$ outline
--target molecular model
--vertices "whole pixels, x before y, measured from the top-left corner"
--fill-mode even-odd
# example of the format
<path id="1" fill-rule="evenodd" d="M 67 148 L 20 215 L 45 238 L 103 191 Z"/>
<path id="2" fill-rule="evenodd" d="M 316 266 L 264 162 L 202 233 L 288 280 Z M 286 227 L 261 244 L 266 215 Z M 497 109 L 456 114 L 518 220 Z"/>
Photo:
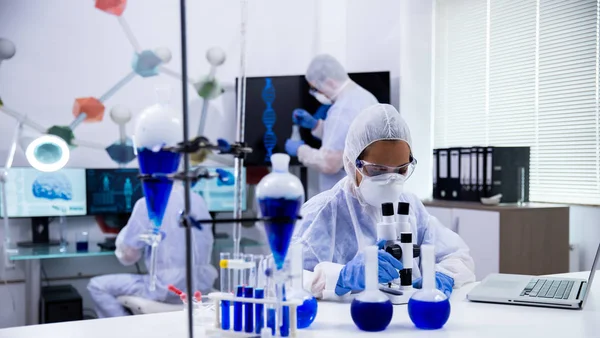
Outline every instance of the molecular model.
<path id="1" fill-rule="evenodd" d="M 132 118 L 132 112 L 125 106 L 116 106 L 111 109 L 110 114 L 111 120 L 119 127 L 119 139 L 107 147 L 75 138 L 74 131 L 81 123 L 97 123 L 103 121 L 105 110 L 105 103 L 136 76 L 147 78 L 159 75 L 161 73 L 181 80 L 181 74 L 164 67 L 173 57 L 169 48 L 161 47 L 153 49 L 142 49 L 125 19 L 122 15 L 125 10 L 127 0 L 95 0 L 95 7 L 103 12 L 116 16 L 123 31 L 134 50 L 134 56 L 131 64 L 132 70 L 99 97 L 80 97 L 75 99 L 72 110 L 74 120 L 68 125 L 54 125 L 49 128 L 45 128 L 20 113 L 5 106 L 0 97 L 0 110 L 41 133 L 55 135 L 65 140 L 71 148 L 79 146 L 104 149 L 113 161 L 123 167 L 136 158 L 131 137 L 127 136 L 125 129 L 126 125 Z M 205 99 L 198 136 L 203 132 L 208 102 L 222 94 L 223 90 L 214 77 L 217 67 L 225 63 L 225 52 L 216 47 L 208 50 L 207 57 L 211 65 L 210 74 L 197 82 L 189 81 L 201 98 Z M 14 44 L 9 40 L 0 38 L 0 63 L 13 57 L 16 51 Z"/>

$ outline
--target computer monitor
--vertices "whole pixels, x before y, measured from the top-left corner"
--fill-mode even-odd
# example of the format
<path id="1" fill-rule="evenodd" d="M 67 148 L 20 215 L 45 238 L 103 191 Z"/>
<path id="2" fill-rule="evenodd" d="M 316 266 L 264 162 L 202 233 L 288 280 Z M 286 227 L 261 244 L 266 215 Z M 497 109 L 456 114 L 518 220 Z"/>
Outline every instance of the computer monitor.
<path id="1" fill-rule="evenodd" d="M 8 217 L 22 217 L 80 216 L 86 215 L 86 177 L 84 169 L 64 168 L 55 172 L 41 172 L 33 168 L 20 168 L 14 167 L 9 170 L 6 186 Z M 4 211 L 0 202 L 0 214 L 4 216 Z"/>
<path id="2" fill-rule="evenodd" d="M 210 212 L 232 212 L 234 207 L 234 182 L 230 182 L 230 184 L 225 184 L 215 177 L 210 179 L 202 179 L 195 183 L 192 188 L 192 191 L 202 196 L 204 199 Z M 246 210 L 246 173 L 244 168 L 242 168 L 242 210 Z M 227 167 L 229 168 L 220 168 L 227 171 L 232 175 L 234 175 L 234 168 Z M 208 170 L 212 173 L 216 173 L 217 167 L 209 167 Z"/>
<path id="3" fill-rule="evenodd" d="M 244 140 L 254 151 L 245 157 L 244 164 L 248 166 L 270 166 L 269 153 L 285 153 L 285 142 L 291 136 L 292 128 L 292 111 L 297 108 L 302 108 L 313 114 L 318 110 L 321 105 L 314 97 L 309 94 L 309 86 L 303 74 L 293 76 L 251 77 L 246 79 L 246 107 Z M 379 72 L 349 73 L 351 79 L 374 95 L 380 103 L 390 103 L 390 71 Z M 300 128 L 301 138 L 308 145 L 314 148 L 320 148 L 321 144 L 320 140 L 312 136 L 310 130 Z M 299 164 L 297 157 L 291 157 L 290 165 L 295 165 Z"/>
<path id="4" fill-rule="evenodd" d="M 116 169 L 86 169 L 87 210 L 89 215 L 118 214 L 131 213 L 136 201 L 144 196 L 141 182 L 138 176 L 140 171 L 135 168 L 120 168 Z"/>

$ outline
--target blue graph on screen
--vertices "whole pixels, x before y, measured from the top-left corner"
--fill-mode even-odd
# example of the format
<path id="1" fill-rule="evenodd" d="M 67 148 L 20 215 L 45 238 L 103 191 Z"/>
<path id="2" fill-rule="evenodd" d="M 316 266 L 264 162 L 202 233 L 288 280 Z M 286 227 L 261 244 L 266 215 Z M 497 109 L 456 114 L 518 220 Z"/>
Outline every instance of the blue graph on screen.
<path id="1" fill-rule="evenodd" d="M 266 105 L 266 107 L 263 113 L 262 120 L 266 128 L 266 131 L 263 137 L 263 140 L 266 151 L 266 162 L 270 162 L 270 158 L 273 152 L 274 147 L 277 143 L 277 138 L 273 130 L 274 125 L 276 120 L 276 112 L 272 109 L 272 105 L 275 99 L 276 95 L 275 89 L 272 83 L 272 78 L 266 78 L 265 81 L 266 82 L 262 92 L 262 98 Z"/>

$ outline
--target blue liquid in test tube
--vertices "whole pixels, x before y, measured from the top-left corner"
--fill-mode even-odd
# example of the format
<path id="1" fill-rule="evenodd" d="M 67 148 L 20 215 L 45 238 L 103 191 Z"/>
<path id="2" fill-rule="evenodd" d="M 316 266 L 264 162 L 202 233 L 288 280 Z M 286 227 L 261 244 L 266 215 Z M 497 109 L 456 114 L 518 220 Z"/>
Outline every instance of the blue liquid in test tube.
<path id="1" fill-rule="evenodd" d="M 230 301 L 226 300 L 222 300 L 221 303 L 221 328 L 224 330 L 229 330 L 230 328 Z"/>
<path id="2" fill-rule="evenodd" d="M 230 258 L 230 253 L 220 253 L 220 282 L 221 292 L 226 293 L 231 293 L 231 284 L 230 277 L 231 271 L 227 268 L 228 262 Z M 221 300 L 221 328 L 224 330 L 230 330 L 230 300 Z"/>
<path id="3" fill-rule="evenodd" d="M 287 337 L 289 336 L 290 322 L 289 313 L 290 309 L 289 306 L 283 306 L 282 309 L 282 323 L 280 329 L 281 338 L 282 337 Z"/>
<path id="4" fill-rule="evenodd" d="M 249 333 L 253 333 L 254 329 L 253 303 L 247 303 L 245 304 L 244 305 L 244 314 L 245 318 L 244 323 L 244 328 L 245 332 Z M 254 291 L 253 287 L 246 286 L 244 289 L 244 297 L 247 298 L 253 298 L 254 296 Z"/>
<path id="5" fill-rule="evenodd" d="M 262 329 L 264 325 L 264 305 L 262 304 L 257 304 L 259 303 L 255 304 L 255 333 L 260 334 Z M 258 289 L 255 289 L 255 295 L 254 295 L 256 299 L 264 299 L 264 289 L 260 288 L 256 288 Z"/>
<path id="6" fill-rule="evenodd" d="M 276 332 L 275 329 L 276 309 L 274 308 L 270 308 L 268 309 L 267 310 L 267 327 L 271 328 L 272 334 L 274 337 Z"/>
<path id="7" fill-rule="evenodd" d="M 234 301 L 233 303 L 234 313 L 234 319 L 233 330 L 238 332 L 242 331 L 242 324 L 243 310 L 242 303 L 238 301 Z M 236 297 L 243 297 L 243 291 L 244 287 L 242 286 L 237 286 L 236 293 Z"/>

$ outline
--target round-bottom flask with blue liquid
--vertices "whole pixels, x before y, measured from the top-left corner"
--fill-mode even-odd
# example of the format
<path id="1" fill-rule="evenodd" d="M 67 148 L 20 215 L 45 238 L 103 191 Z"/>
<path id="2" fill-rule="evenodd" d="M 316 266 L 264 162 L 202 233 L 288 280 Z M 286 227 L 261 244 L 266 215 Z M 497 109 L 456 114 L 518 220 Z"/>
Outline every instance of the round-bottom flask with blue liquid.
<path id="1" fill-rule="evenodd" d="M 423 274 L 423 278 L 422 289 L 413 294 L 408 304 L 408 310 L 409 316 L 416 327 L 420 329 L 433 330 L 442 328 L 448 320 L 451 312 L 451 306 L 448 298 L 442 291 L 435 289 L 434 252 L 432 245 L 421 245 L 421 251 Z"/>
<path id="2" fill-rule="evenodd" d="M 297 308 L 297 328 L 300 329 L 308 328 L 314 321 L 316 317 L 318 308 L 318 304 L 316 298 L 311 294 L 303 289 L 292 288 L 292 289 L 288 291 L 288 298 L 291 299 L 301 300 L 304 302 L 299 306 Z"/>
<path id="3" fill-rule="evenodd" d="M 451 310 L 450 302 L 446 296 L 440 290 L 426 290 L 416 292 L 409 301 L 408 306 L 409 315 L 415 326 L 420 329 L 433 330 L 442 328 L 449 318 Z"/>
<path id="4" fill-rule="evenodd" d="M 369 246 L 364 249 L 365 257 L 365 290 L 361 293 L 352 301 L 351 308 L 351 316 L 356 326 L 361 330 L 371 332 L 377 332 L 385 330 L 391 321 L 393 316 L 393 305 L 387 296 L 378 289 L 378 246 Z"/>
<path id="5" fill-rule="evenodd" d="M 354 322 L 359 329 L 370 332 L 377 332 L 385 330 L 391 321 L 393 314 L 393 305 L 387 296 L 378 290 L 374 290 L 377 292 L 366 291 L 359 295 L 352 301 L 351 308 L 351 315 Z"/>
<path id="6" fill-rule="evenodd" d="M 309 292 L 304 289 L 303 276 L 303 244 L 294 244 L 291 248 L 290 262 L 292 275 L 291 286 L 287 292 L 288 299 L 301 300 L 302 304 L 297 307 L 297 329 L 303 329 L 309 327 L 316 318 L 318 307 L 317 299 Z"/>

